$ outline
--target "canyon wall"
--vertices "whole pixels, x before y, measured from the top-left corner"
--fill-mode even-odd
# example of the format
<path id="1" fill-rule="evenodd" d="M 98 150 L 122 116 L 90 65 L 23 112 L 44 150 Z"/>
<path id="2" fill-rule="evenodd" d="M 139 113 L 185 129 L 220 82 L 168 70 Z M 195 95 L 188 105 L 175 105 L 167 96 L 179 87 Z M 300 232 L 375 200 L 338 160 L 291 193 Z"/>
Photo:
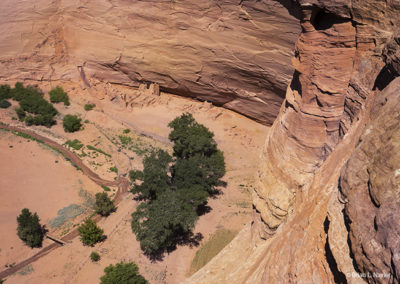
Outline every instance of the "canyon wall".
<path id="1" fill-rule="evenodd" d="M 295 71 L 279 114 L 271 129 L 263 151 L 257 186 L 253 193 L 254 216 L 252 225 L 244 229 L 230 245 L 200 271 L 188 279 L 186 283 L 365 283 L 398 283 L 399 251 L 396 207 L 398 203 L 399 190 L 397 186 L 397 157 L 391 153 L 397 146 L 396 138 L 398 109 L 393 89 L 398 91 L 399 81 L 390 82 L 399 75 L 400 1 L 345 1 L 303 1 L 296 1 L 302 12 L 300 18 L 302 32 L 296 44 L 293 62 Z M 375 104 L 385 98 L 389 82 L 392 94 L 391 103 L 374 119 L 379 109 Z M 358 141 L 370 118 L 371 107 L 373 120 L 362 137 L 365 141 Z M 342 175 L 341 193 L 338 182 L 344 164 Z M 346 164 L 356 145 L 357 149 L 351 160 Z M 368 135 L 380 126 L 380 131 Z"/>
<path id="2" fill-rule="evenodd" d="M 39 80 L 80 80 L 84 75 L 87 85 L 99 82 L 137 86 L 141 83 L 158 83 L 163 91 L 207 101 L 233 110 L 264 123 L 271 124 L 277 115 L 293 71 L 290 61 L 294 45 L 300 31 L 297 17 L 300 10 L 289 0 L 207 1 L 191 1 L 149 0 L 141 1 L 107 0 L 72 1 L 66 0 L 41 0 L 37 1 L 3 0 L 0 4 L 0 79 Z"/>

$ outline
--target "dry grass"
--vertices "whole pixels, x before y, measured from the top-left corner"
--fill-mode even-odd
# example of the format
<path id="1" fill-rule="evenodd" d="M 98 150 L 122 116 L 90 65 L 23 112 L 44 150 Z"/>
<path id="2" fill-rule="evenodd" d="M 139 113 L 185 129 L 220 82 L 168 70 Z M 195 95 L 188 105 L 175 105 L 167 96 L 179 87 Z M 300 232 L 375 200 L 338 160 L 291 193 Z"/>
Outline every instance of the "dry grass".
<path id="1" fill-rule="evenodd" d="M 212 235 L 208 241 L 204 243 L 196 253 L 196 254 L 192 261 L 188 274 L 192 275 L 204 266 L 215 256 L 228 244 L 232 241 L 232 239 L 236 236 L 237 232 L 225 229 L 219 229 Z"/>

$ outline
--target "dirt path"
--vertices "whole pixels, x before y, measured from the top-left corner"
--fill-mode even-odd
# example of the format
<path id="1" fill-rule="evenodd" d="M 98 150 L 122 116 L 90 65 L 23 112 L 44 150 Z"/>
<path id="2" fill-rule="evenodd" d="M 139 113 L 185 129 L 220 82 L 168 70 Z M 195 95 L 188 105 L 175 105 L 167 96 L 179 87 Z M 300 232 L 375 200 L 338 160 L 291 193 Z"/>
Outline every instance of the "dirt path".
<path id="1" fill-rule="evenodd" d="M 117 186 L 118 188 L 114 200 L 114 204 L 117 206 L 120 201 L 121 201 L 123 194 L 127 192 L 129 187 L 129 181 L 125 178 L 121 176 L 116 181 L 109 181 L 101 178 L 83 163 L 81 159 L 75 154 L 71 152 L 61 145 L 46 137 L 40 135 L 30 130 L 20 128 L 6 125 L 0 124 L 0 129 L 15 131 L 29 135 L 34 138 L 41 140 L 47 145 L 55 148 L 58 150 L 73 163 L 82 170 L 82 172 L 98 185 L 113 186 Z M 61 246 L 58 242 L 53 244 L 46 246 L 33 256 L 17 264 L 12 267 L 0 272 L 0 279 L 3 279 L 15 273 L 27 265 L 46 255 L 51 251 Z M 78 229 L 76 228 L 61 238 L 62 241 L 67 242 L 73 239 L 79 235 Z M 92 219 L 97 222 L 102 218 L 100 215 L 95 215 Z"/>

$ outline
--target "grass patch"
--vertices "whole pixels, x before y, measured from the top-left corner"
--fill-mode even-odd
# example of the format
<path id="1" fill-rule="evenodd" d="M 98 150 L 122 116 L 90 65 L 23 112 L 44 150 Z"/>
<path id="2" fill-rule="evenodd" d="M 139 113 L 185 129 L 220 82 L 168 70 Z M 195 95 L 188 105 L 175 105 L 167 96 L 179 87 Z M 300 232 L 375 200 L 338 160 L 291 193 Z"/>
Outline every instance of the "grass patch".
<path id="1" fill-rule="evenodd" d="M 195 257 L 193 258 L 189 272 L 189 276 L 193 274 L 203 267 L 215 256 L 229 243 L 230 243 L 235 236 L 236 236 L 236 232 L 230 230 L 224 229 L 218 229 L 215 233 L 208 241 L 204 243 L 196 253 Z"/>
<path id="2" fill-rule="evenodd" d="M 90 150 L 95 151 L 111 158 L 112 156 L 109 154 L 100 149 L 90 145 L 85 146 Z"/>
<path id="3" fill-rule="evenodd" d="M 63 208 L 58 211 L 58 216 L 49 222 L 51 228 L 57 228 L 62 226 L 63 224 L 79 215 L 83 214 L 85 212 L 85 208 L 79 205 L 75 204 L 70 205 Z"/>
<path id="4" fill-rule="evenodd" d="M 133 142 L 131 137 L 123 135 L 120 135 L 118 136 L 122 145 L 128 145 L 132 143 Z"/>
<path id="5" fill-rule="evenodd" d="M 95 104 L 85 104 L 84 106 L 84 110 L 87 111 L 88 111 L 92 110 L 95 106 Z"/>
<path id="6" fill-rule="evenodd" d="M 118 169 L 115 167 L 110 167 L 109 169 L 110 171 L 115 173 L 118 174 Z"/>
<path id="7" fill-rule="evenodd" d="M 23 276 L 26 275 L 31 274 L 34 270 L 31 264 L 27 265 L 21 269 L 17 272 L 18 274 Z"/>

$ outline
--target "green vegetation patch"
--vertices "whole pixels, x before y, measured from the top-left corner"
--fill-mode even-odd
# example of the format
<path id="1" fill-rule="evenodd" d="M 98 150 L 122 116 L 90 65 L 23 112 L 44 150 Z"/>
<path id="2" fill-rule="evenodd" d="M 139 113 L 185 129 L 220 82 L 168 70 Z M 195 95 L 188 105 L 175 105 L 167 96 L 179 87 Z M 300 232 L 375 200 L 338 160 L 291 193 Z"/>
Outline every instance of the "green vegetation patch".
<path id="1" fill-rule="evenodd" d="M 104 189 L 103 190 L 108 192 L 111 191 L 110 187 L 103 185 L 100 186 Z"/>
<path id="2" fill-rule="evenodd" d="M 212 236 L 208 241 L 204 243 L 196 253 L 195 257 L 192 261 L 189 273 L 191 275 L 193 274 L 203 267 L 215 256 L 228 244 L 231 242 L 236 235 L 236 232 L 230 230 L 224 229 L 218 229 Z"/>
<path id="3" fill-rule="evenodd" d="M 69 147 L 70 147 L 76 150 L 79 150 L 84 146 L 82 142 L 81 144 L 81 141 L 77 139 L 73 139 L 75 140 L 69 140 L 64 144 L 67 145 Z"/>
<path id="4" fill-rule="evenodd" d="M 90 111 L 91 110 L 97 105 L 93 104 L 85 104 L 84 107 L 85 112 L 86 111 Z"/>
<path id="5" fill-rule="evenodd" d="M 78 131 L 81 129 L 82 125 L 82 119 L 75 115 L 73 115 L 67 114 L 63 119 L 63 127 L 65 132 L 69 132 L 69 133 Z"/>
<path id="6" fill-rule="evenodd" d="M 56 228 L 60 227 L 68 221 L 84 213 L 86 210 L 84 207 L 76 204 L 70 204 L 70 205 L 63 208 L 58 211 L 58 216 L 49 222 L 51 228 Z"/>
<path id="7" fill-rule="evenodd" d="M 85 146 L 90 150 L 95 151 L 111 158 L 112 156 L 109 154 L 100 149 L 90 145 Z"/>
<path id="8" fill-rule="evenodd" d="M 11 104 L 8 100 L 4 99 L 3 99 L 1 100 L 0 101 L 0 108 L 6 109 L 7 108 L 11 106 Z"/>
<path id="9" fill-rule="evenodd" d="M 105 275 L 100 278 L 100 284 L 112 284 L 116 283 L 123 284 L 146 284 L 149 282 L 145 278 L 140 275 L 138 266 L 134 262 L 124 263 L 122 262 L 115 265 L 111 264 L 104 269 Z"/>
<path id="10" fill-rule="evenodd" d="M 50 101 L 53 103 L 58 103 L 62 102 L 65 104 L 63 105 L 69 106 L 70 104 L 69 98 L 67 94 L 63 89 L 62 87 L 58 86 L 56 88 L 52 89 L 49 93 L 50 97 Z"/>
<path id="11" fill-rule="evenodd" d="M 122 145 L 128 145 L 132 143 L 133 142 L 131 137 L 124 135 L 120 135 L 118 136 Z"/>

